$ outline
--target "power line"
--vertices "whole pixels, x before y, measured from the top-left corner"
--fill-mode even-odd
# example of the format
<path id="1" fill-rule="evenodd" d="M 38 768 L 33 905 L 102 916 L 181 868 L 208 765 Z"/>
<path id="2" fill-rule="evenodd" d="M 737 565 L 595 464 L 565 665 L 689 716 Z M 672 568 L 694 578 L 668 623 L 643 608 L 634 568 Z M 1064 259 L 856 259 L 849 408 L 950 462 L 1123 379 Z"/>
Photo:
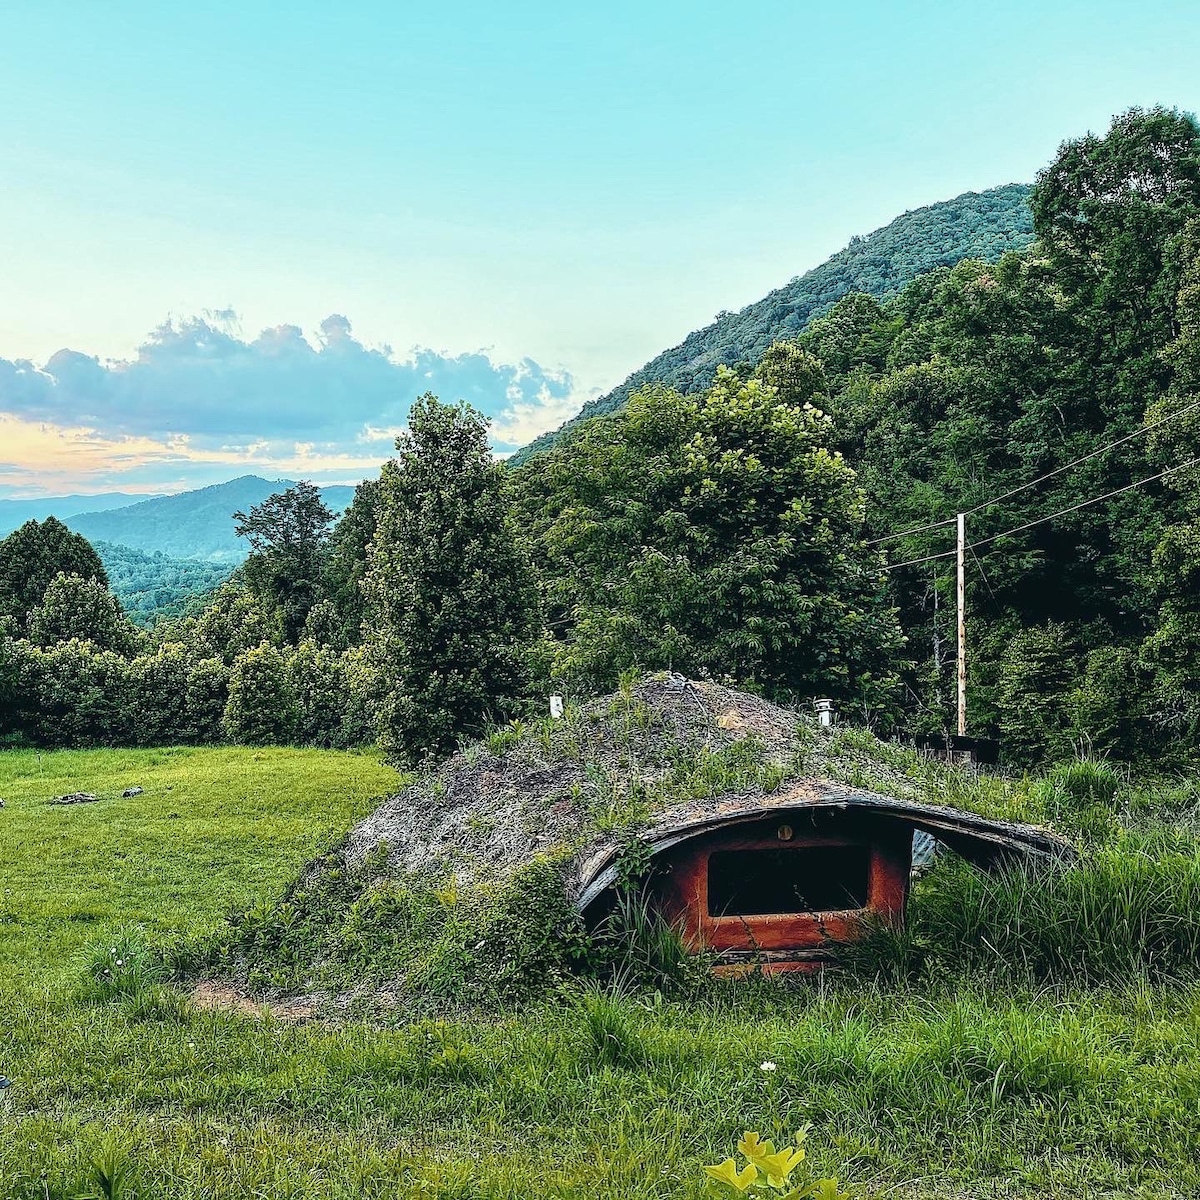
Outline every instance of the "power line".
<path id="1" fill-rule="evenodd" d="M 924 531 L 956 523 L 956 516 L 945 519 L 891 534 L 867 542 L 863 544 L 869 547 Z"/>
<path id="2" fill-rule="evenodd" d="M 1104 494 L 1065 508 L 1043 517 L 1025 523 L 1004 532 L 971 543 L 971 549 L 986 545 L 999 539 L 1033 527 L 1067 514 L 1089 506 L 1138 487 L 1161 479 L 1168 475 L 1195 465 L 1200 464 L 1200 455 L 1189 461 L 1169 468 L 1157 474 L 1113 490 Z"/>
<path id="3" fill-rule="evenodd" d="M 923 563 L 937 559 L 948 557 L 955 556 L 957 552 L 956 550 L 950 550 L 895 564 L 890 564 L 881 569 L 885 572 Z"/>
<path id="4" fill-rule="evenodd" d="M 1158 480 L 1178 471 L 1200 464 L 1200 455 L 1184 463 L 1173 466 L 1157 474 L 1126 485 L 1018 526 L 998 534 L 970 543 L 967 548 L 972 551 L 1000 539 L 1033 527 L 1144 485 Z M 885 566 L 883 571 L 890 571 L 956 555 L 956 550 L 948 550 L 904 562 Z"/>
<path id="5" fill-rule="evenodd" d="M 965 515 L 969 516 L 995 505 L 1089 460 L 1112 450 L 1181 416 L 1200 408 L 1200 399 L 1191 404 L 1168 415 L 1150 425 L 1143 425 L 1129 434 L 1041 476 L 966 510 Z M 870 546 L 955 523 L 956 517 L 951 517 L 868 541 L 865 545 Z"/>

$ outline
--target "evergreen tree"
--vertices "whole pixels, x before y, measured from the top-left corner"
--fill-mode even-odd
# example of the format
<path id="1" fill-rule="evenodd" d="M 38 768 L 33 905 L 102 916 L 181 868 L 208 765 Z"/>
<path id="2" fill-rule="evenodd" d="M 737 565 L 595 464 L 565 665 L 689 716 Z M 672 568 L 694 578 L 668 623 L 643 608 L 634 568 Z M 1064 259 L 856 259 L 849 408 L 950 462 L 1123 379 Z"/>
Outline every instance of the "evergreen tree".
<path id="1" fill-rule="evenodd" d="M 380 731 L 386 745 L 413 757 L 450 752 L 460 737 L 479 734 L 490 720 L 513 715 L 527 689 L 527 648 L 539 630 L 534 578 L 510 525 L 500 466 L 493 461 L 487 442 L 485 419 L 467 404 L 445 405 L 428 393 L 414 403 L 407 431 L 396 438 L 397 458 L 383 468 L 377 524 L 365 585 L 370 645 L 381 696 Z"/>

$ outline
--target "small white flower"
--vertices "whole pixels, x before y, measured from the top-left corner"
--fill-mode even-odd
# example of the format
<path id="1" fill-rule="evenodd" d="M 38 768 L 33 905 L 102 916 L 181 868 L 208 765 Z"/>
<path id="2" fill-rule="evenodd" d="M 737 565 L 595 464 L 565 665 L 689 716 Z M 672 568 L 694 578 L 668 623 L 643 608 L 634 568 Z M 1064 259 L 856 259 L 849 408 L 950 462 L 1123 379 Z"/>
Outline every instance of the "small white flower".
<path id="1" fill-rule="evenodd" d="M 760 1069 L 765 1072 L 774 1072 L 777 1068 L 775 1063 L 770 1061 L 765 1061 L 760 1064 Z"/>
<path id="2" fill-rule="evenodd" d="M 116 966 L 120 967 L 124 965 L 122 960 L 117 958 L 116 962 Z"/>

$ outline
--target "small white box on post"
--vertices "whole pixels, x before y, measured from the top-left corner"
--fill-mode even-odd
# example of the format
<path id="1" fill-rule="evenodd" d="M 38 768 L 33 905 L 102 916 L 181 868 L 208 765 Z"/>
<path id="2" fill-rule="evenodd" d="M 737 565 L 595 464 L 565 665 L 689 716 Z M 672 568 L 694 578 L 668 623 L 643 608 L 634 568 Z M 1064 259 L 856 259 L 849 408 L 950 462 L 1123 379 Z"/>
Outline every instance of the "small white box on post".
<path id="1" fill-rule="evenodd" d="M 564 698 L 560 695 L 551 695 L 549 699 L 550 715 L 552 719 L 561 719 L 564 712 Z"/>
<path id="2" fill-rule="evenodd" d="M 818 723 L 821 727 L 830 727 L 834 723 L 835 717 L 833 703 L 832 699 L 824 698 L 814 700 L 814 705 L 817 713 Z"/>

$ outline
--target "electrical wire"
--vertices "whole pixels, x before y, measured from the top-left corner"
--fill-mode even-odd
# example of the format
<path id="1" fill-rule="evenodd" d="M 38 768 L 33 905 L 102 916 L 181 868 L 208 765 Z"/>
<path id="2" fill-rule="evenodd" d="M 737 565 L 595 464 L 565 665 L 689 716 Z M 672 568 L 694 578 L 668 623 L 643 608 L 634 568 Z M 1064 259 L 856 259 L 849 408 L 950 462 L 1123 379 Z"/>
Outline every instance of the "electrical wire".
<path id="1" fill-rule="evenodd" d="M 964 515 L 972 515 L 997 504 L 1060 474 L 1162 426 L 1175 419 L 1200 408 L 1200 399 L 1185 407 L 1177 410 L 1150 425 L 1143 425 L 1129 434 L 1041 476 L 966 510 Z M 956 516 L 892 534 L 867 542 L 867 546 L 875 545 L 946 525 L 954 523 Z"/>
<path id="2" fill-rule="evenodd" d="M 883 571 L 890 571 L 939 559 L 952 556 L 956 554 L 956 549 L 937 553 L 905 562 L 894 564 L 890 564 L 882 568 Z"/>
<path id="3" fill-rule="evenodd" d="M 964 548 L 971 551 L 996 541 L 1113 497 L 1148 483 L 1154 482 L 1178 471 L 1200 464 L 1200 455 L 1188 461 L 1171 467 L 1157 474 L 1129 484 L 994 535 L 970 543 Z M 886 572 L 952 556 L 958 552 L 956 548 L 896 564 L 889 564 L 882 569 Z"/>
<path id="4" fill-rule="evenodd" d="M 1188 461 L 1169 468 L 1157 474 L 1123 486 L 1101 495 L 1068 507 L 1048 515 L 1022 524 L 1008 530 L 971 543 L 971 549 L 987 545 L 1000 539 L 1025 530 L 1144 485 L 1161 479 L 1178 471 L 1200 464 L 1200 455 Z"/>

